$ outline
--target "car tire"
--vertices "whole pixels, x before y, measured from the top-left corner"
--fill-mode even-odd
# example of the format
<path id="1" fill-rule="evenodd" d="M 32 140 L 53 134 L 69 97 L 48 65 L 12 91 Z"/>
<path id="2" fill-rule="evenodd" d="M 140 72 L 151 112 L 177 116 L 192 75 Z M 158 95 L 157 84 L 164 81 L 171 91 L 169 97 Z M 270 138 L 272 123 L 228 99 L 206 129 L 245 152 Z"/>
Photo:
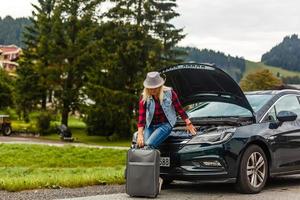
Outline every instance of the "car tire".
<path id="1" fill-rule="evenodd" d="M 253 194 L 258 193 L 262 190 L 265 185 L 268 178 L 268 161 L 264 152 L 259 146 L 255 145 L 252 145 L 247 148 L 242 156 L 242 158 L 240 164 L 239 172 L 236 185 L 236 188 L 239 192 L 249 194 Z"/>
<path id="2" fill-rule="evenodd" d="M 10 126 L 5 126 L 4 128 L 3 126 L 3 131 L 2 131 L 4 136 L 10 136 L 12 132 L 12 130 Z"/>

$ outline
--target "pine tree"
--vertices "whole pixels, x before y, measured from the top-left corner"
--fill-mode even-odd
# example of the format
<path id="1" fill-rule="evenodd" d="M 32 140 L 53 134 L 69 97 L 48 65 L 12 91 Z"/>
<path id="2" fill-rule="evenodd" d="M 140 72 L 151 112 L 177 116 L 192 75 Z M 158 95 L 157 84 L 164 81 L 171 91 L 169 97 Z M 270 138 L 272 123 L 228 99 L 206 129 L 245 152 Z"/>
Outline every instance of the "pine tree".
<path id="1" fill-rule="evenodd" d="M 78 109 L 81 102 L 82 88 L 84 82 L 86 78 L 85 73 L 89 67 L 93 67 L 94 60 L 92 59 L 94 52 L 93 50 L 95 41 L 94 34 L 95 27 L 97 27 L 97 23 L 94 19 L 95 9 L 99 2 L 100 1 L 88 0 L 60 0 L 53 17 L 61 20 L 55 20 L 53 27 L 53 42 L 51 45 L 55 48 L 52 53 L 54 61 L 53 66 L 54 68 L 52 72 L 55 76 L 51 79 L 55 84 L 55 96 L 59 101 L 62 114 L 62 118 L 61 123 L 68 125 L 68 118 L 69 112 Z"/>
<path id="2" fill-rule="evenodd" d="M 156 9 L 155 8 L 156 12 L 155 14 L 157 19 L 155 20 L 154 27 L 154 31 L 159 37 L 162 41 L 163 47 L 163 53 L 162 57 L 165 62 L 162 64 L 167 65 L 168 65 L 177 63 L 181 61 L 180 56 L 184 55 L 184 51 L 175 48 L 179 41 L 183 39 L 186 36 L 181 32 L 184 32 L 182 28 L 178 29 L 171 23 L 169 22 L 173 19 L 179 16 L 179 14 L 173 10 L 177 7 L 176 0 L 155 0 L 157 1 L 153 1 L 153 5 Z"/>
<path id="3" fill-rule="evenodd" d="M 2 109 L 13 105 L 13 90 L 14 80 L 8 76 L 7 72 L 0 68 L 0 109 Z"/>
<path id="4" fill-rule="evenodd" d="M 181 61 L 179 57 L 185 53 L 179 49 L 175 48 L 179 41 L 186 36 L 182 33 L 184 29 L 177 29 L 170 21 L 179 15 L 174 9 L 177 7 L 176 0 L 129 0 L 131 1 L 123 0 L 112 0 L 117 4 L 107 14 L 108 18 L 118 21 L 126 22 L 137 25 L 137 27 L 141 27 L 143 31 L 151 36 L 160 40 L 162 44 L 161 61 L 161 66 L 177 63 Z"/>
<path id="5" fill-rule="evenodd" d="M 135 118 L 133 110 L 137 107 L 138 98 L 137 94 L 141 91 L 141 83 L 144 78 L 143 74 L 154 66 L 158 67 L 157 63 L 159 62 L 160 50 L 161 43 L 157 40 L 146 34 L 136 26 L 129 23 L 117 22 L 107 22 L 100 26 L 97 33 L 98 41 L 95 49 L 98 60 L 97 64 L 88 72 L 88 80 L 85 92 L 95 103 L 87 108 L 86 112 L 88 116 L 86 121 L 88 125 L 89 134 L 95 134 L 109 136 L 113 134 L 117 137 L 128 138 L 129 134 L 133 131 Z M 116 127 L 116 121 L 118 124 Z"/>
<path id="6" fill-rule="evenodd" d="M 34 68 L 34 67 L 31 62 L 24 58 L 25 59 L 22 58 L 19 62 L 20 65 L 17 69 L 17 74 L 18 74 L 17 78 L 15 82 L 15 94 L 16 106 L 17 112 L 21 118 L 27 122 L 29 122 L 29 114 L 36 106 L 39 102 L 42 97 L 44 87 L 40 87 L 39 80 L 40 80 L 40 76 L 39 75 Z"/>
<path id="7" fill-rule="evenodd" d="M 50 53 L 49 44 L 50 41 L 49 36 L 51 37 L 52 25 L 52 19 L 53 11 L 55 4 L 55 0 L 39 0 L 37 5 L 33 5 L 34 9 L 30 18 L 31 21 L 31 25 L 27 27 L 24 33 L 24 38 L 25 48 L 23 49 L 24 55 L 24 59 L 20 63 L 20 70 L 17 70 L 18 76 L 17 90 L 18 92 L 17 104 L 19 108 L 19 110 L 24 112 L 23 114 L 25 119 L 28 119 L 27 113 L 37 105 L 30 105 L 40 103 L 42 108 L 42 109 L 46 110 L 47 87 L 48 84 L 47 79 L 47 70 L 51 64 L 50 57 L 49 58 Z M 22 90 L 28 88 L 35 88 L 35 92 L 31 91 L 24 91 Z M 21 98 L 24 94 L 27 98 Z M 33 82 L 27 81 L 29 80 Z M 28 92 L 28 94 L 24 93 Z"/>

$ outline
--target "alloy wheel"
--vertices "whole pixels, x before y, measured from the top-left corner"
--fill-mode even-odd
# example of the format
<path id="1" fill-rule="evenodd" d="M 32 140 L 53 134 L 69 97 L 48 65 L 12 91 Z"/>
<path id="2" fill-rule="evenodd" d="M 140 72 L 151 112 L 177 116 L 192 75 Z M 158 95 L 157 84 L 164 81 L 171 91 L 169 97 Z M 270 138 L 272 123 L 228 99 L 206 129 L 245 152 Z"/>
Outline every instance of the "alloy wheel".
<path id="1" fill-rule="evenodd" d="M 248 159 L 247 164 L 247 175 L 249 183 L 253 186 L 251 187 L 257 188 L 261 186 L 261 185 L 264 181 L 266 174 L 266 170 L 264 157 L 258 152 L 253 152 Z"/>

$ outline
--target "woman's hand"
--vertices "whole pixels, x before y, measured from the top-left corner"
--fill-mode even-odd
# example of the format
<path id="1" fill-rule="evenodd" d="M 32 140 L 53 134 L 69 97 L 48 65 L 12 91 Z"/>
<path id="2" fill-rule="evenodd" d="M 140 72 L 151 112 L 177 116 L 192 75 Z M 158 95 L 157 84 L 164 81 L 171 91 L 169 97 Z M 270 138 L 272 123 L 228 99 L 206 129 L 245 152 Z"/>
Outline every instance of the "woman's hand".
<path id="1" fill-rule="evenodd" d="M 138 130 L 137 141 L 137 146 L 141 148 L 144 147 L 144 139 L 143 132 L 143 128 L 139 128 Z"/>
<path id="2" fill-rule="evenodd" d="M 187 131 L 191 133 L 192 135 L 196 135 L 196 129 L 193 125 L 189 119 L 187 119 L 185 120 L 186 124 Z"/>

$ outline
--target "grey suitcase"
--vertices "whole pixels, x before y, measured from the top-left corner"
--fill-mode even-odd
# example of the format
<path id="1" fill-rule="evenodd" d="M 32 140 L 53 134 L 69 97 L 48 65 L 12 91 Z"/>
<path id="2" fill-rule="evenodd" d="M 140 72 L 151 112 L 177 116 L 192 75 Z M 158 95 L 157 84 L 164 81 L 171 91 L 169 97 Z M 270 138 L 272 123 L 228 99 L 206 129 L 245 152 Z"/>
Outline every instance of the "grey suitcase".
<path id="1" fill-rule="evenodd" d="M 126 193 L 131 196 L 144 197 L 156 197 L 159 192 L 159 186 L 160 164 L 160 154 L 159 150 L 155 149 L 129 149 L 127 155 L 126 176 Z"/>

